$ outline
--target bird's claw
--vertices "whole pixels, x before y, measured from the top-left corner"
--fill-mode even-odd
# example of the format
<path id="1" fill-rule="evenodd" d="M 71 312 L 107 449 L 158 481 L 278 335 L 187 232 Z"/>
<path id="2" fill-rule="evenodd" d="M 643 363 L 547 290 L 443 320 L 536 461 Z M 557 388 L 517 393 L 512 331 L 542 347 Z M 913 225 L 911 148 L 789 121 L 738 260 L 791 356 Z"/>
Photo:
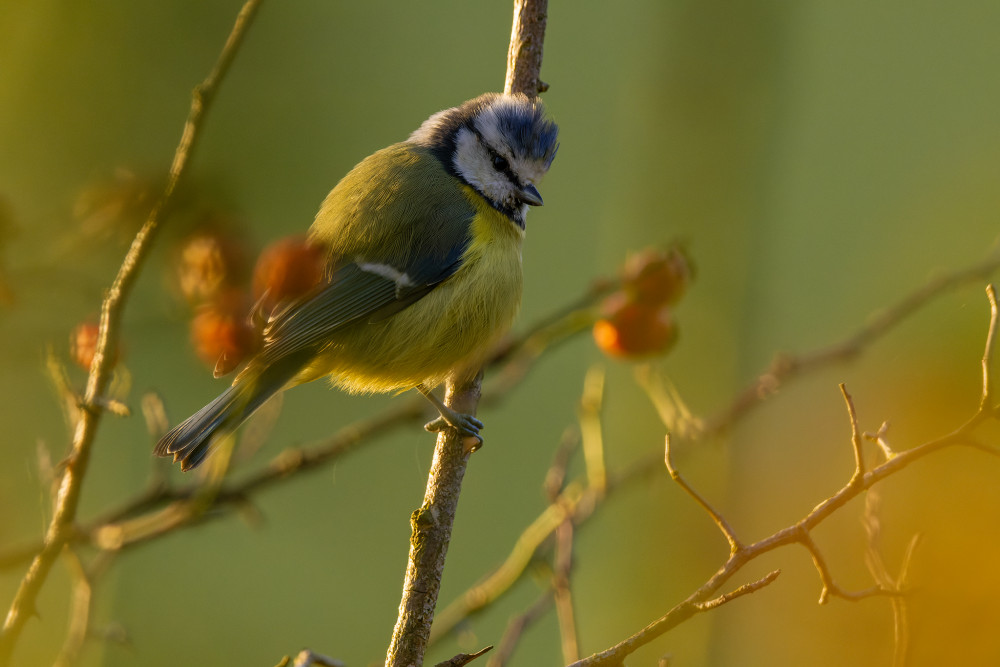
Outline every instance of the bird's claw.
<path id="1" fill-rule="evenodd" d="M 478 432 L 485 426 L 482 422 L 473 416 L 459 413 L 455 413 L 454 415 L 447 417 L 443 415 L 425 424 L 424 429 L 430 432 L 438 432 L 447 428 L 454 428 L 460 436 L 476 438 L 480 446 L 483 442 L 483 439 Z"/>

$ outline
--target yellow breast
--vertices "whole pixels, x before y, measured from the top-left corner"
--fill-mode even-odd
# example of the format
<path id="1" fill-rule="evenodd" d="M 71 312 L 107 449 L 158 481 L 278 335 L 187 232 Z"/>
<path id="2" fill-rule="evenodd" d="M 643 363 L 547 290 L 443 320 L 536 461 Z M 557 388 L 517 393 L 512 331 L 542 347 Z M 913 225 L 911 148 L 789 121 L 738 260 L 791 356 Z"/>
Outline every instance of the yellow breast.
<path id="1" fill-rule="evenodd" d="M 328 373 L 336 385 L 353 392 L 381 392 L 408 389 L 420 383 L 432 386 L 439 384 L 449 376 L 475 372 L 489 355 L 497 341 L 510 328 L 519 308 L 522 290 L 521 248 L 524 232 L 510 220 L 495 210 L 473 189 L 461 186 L 465 195 L 475 208 L 471 243 L 463 255 L 461 267 L 453 275 L 414 304 L 382 321 L 362 322 L 345 330 L 303 375 L 315 377 Z"/>

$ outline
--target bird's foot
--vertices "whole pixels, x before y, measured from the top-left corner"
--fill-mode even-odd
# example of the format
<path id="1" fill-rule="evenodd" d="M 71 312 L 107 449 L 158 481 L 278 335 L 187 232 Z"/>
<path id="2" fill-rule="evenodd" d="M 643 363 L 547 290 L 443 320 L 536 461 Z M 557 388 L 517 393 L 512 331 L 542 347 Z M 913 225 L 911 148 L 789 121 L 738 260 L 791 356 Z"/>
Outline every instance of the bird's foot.
<path id="1" fill-rule="evenodd" d="M 430 432 L 438 432 L 448 428 L 454 428 L 459 435 L 463 437 L 463 443 L 467 452 L 473 452 L 479 449 L 484 441 L 479 432 L 484 426 L 482 422 L 473 416 L 452 411 L 447 415 L 442 412 L 441 416 L 425 424 L 424 429 Z"/>

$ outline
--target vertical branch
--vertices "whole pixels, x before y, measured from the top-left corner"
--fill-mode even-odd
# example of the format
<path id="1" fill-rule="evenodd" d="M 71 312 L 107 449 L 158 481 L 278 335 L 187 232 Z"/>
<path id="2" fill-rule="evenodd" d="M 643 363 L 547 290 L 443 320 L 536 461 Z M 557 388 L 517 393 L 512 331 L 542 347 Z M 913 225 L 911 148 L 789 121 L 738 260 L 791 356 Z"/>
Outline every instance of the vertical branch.
<path id="1" fill-rule="evenodd" d="M 470 452 L 463 444 L 464 438 L 452 428 L 439 432 L 424 499 L 422 506 L 411 515 L 412 534 L 409 556 L 398 617 L 387 654 L 385 666 L 418 666 L 422 664 L 429 637 L 463 479 Z M 445 403 L 464 414 L 473 414 L 480 396 L 481 375 L 459 388 L 449 383 Z"/>
<path id="2" fill-rule="evenodd" d="M 421 666 L 429 638 L 453 524 L 469 454 L 461 437 L 450 428 L 439 434 L 422 506 L 411 517 L 412 533 L 410 551 L 398 616 L 387 653 L 386 666 Z M 547 0 L 516 0 L 505 84 L 505 93 L 521 92 L 534 97 L 540 89 L 539 79 L 546 14 Z M 474 414 L 480 398 L 482 371 L 461 387 L 450 381 L 447 385 L 445 403 L 459 413 Z"/>
<path id="3" fill-rule="evenodd" d="M 544 38 L 547 19 L 547 8 L 548 0 L 514 0 L 514 17 L 508 55 L 504 92 L 509 94 L 520 92 L 532 97 L 548 88 L 540 79 L 540 72 L 542 60 Z"/>
<path id="4" fill-rule="evenodd" d="M 69 455 L 64 462 L 64 471 L 59 482 L 53 513 L 41 551 L 36 555 L 22 581 L 9 610 L 0 639 L 0 665 L 9 663 L 13 649 L 28 618 L 36 613 L 36 599 L 53 565 L 72 532 L 84 477 L 86 473 L 93 443 L 102 413 L 102 397 L 110 379 L 120 335 L 120 322 L 127 299 L 159 228 L 160 222 L 172 203 L 178 185 L 194 150 L 204 118 L 252 20 L 261 0 L 248 0 L 241 10 L 217 62 L 206 79 L 194 89 L 190 109 L 179 144 L 175 152 L 164 191 L 134 239 L 102 304 L 99 336 Z"/>
<path id="5" fill-rule="evenodd" d="M 572 519 L 568 518 L 556 529 L 556 546 L 555 569 L 553 576 L 553 591 L 557 617 L 560 633 L 563 662 L 569 664 L 579 660 L 579 645 L 572 593 L 570 587 L 570 573 L 573 565 L 574 527 Z"/>

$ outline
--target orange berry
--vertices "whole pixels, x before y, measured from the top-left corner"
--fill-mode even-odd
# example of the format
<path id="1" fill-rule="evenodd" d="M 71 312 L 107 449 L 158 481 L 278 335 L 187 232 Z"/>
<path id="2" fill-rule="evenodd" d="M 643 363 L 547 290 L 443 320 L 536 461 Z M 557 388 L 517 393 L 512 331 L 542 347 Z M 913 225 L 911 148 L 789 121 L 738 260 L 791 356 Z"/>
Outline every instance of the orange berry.
<path id="1" fill-rule="evenodd" d="M 251 325 L 249 319 L 250 304 L 247 296 L 236 290 L 229 290 L 219 295 L 216 299 L 199 307 L 191 324 L 191 340 L 197 356 L 206 364 L 213 368 L 216 378 L 227 374 L 235 369 L 256 351 L 260 342 L 259 334 Z"/>
<path id="2" fill-rule="evenodd" d="M 602 306 L 603 317 L 596 322 L 593 328 L 593 336 L 598 347 L 608 355 L 621 358 L 632 358 L 666 353 L 677 340 L 677 328 L 668 308 L 631 300 L 626 292 L 618 292 L 609 296 Z"/>
<path id="3" fill-rule="evenodd" d="M 280 303 L 299 297 L 320 283 L 324 274 L 324 258 L 321 249 L 312 245 L 302 236 L 291 236 L 276 241 L 262 251 L 255 266 L 253 278 L 253 298 L 261 303 L 261 313 L 267 315 Z"/>
<path id="4" fill-rule="evenodd" d="M 74 362 L 84 370 L 89 372 L 95 355 L 99 334 L 99 325 L 94 322 L 84 322 L 76 326 L 72 331 L 70 337 L 70 353 Z M 114 351 L 114 365 L 118 360 L 117 351 Z"/>
<path id="5" fill-rule="evenodd" d="M 201 303 L 214 299 L 224 288 L 238 285 L 246 278 L 248 259 L 246 249 L 237 237 L 207 226 L 196 231 L 182 242 L 177 262 L 177 276 L 180 289 L 189 302 L 194 304 Z"/>
<path id="6" fill-rule="evenodd" d="M 676 245 L 666 249 L 647 248 L 629 257 L 625 263 L 623 279 L 624 288 L 631 293 L 636 301 L 653 305 L 677 303 L 685 292 L 693 276 L 693 265 L 682 249 Z"/>

